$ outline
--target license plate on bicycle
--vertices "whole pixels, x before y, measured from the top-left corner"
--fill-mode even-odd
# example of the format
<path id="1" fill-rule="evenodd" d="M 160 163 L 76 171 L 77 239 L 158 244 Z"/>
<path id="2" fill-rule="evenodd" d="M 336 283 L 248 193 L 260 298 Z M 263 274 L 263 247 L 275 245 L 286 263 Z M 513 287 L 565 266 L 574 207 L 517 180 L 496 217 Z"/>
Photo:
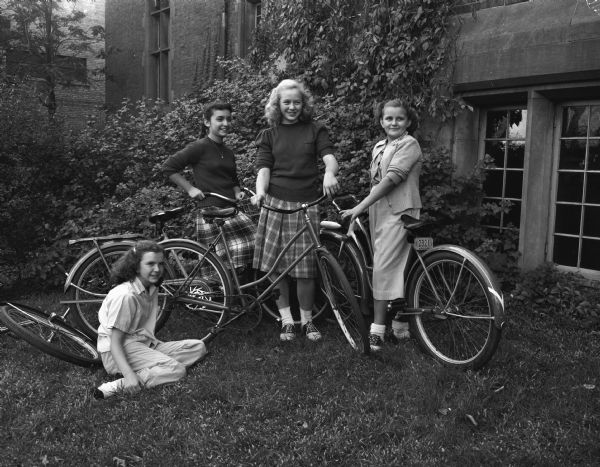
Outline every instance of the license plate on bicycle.
<path id="1" fill-rule="evenodd" d="M 433 238 L 431 237 L 416 237 L 414 240 L 414 248 L 419 251 L 421 251 L 428 250 L 433 248 Z"/>

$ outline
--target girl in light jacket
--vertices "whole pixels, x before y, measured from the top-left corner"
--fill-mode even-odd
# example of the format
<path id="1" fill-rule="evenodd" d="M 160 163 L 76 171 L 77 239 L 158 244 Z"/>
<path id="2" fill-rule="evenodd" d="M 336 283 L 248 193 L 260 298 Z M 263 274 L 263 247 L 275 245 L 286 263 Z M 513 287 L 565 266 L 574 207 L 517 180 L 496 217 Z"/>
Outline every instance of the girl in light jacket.
<path id="1" fill-rule="evenodd" d="M 385 102 L 378 110 L 380 124 L 388 137 L 377 143 L 373 149 L 370 169 L 371 181 L 371 189 L 369 195 L 353 208 L 342 212 L 342 217 L 351 217 L 351 222 L 361 213 L 368 209 L 371 235 L 374 249 L 373 274 L 374 319 L 370 329 L 370 348 L 375 351 L 380 350 L 384 340 L 386 312 L 389 301 L 404 297 L 404 271 L 410 250 L 404 225 L 400 218 L 403 213 L 419 219 L 421 204 L 419 189 L 419 179 L 422 163 L 422 153 L 418 141 L 410 135 L 418 126 L 417 115 L 406 102 L 396 99 Z M 407 323 L 393 322 L 395 334 L 402 333 L 401 326 L 407 334 Z"/>

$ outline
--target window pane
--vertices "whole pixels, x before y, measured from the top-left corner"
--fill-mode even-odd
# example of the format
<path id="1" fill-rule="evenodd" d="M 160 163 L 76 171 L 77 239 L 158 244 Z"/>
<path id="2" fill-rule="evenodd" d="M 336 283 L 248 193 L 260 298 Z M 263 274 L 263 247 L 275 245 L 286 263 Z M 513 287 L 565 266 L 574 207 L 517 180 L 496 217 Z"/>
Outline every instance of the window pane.
<path id="1" fill-rule="evenodd" d="M 585 152 L 586 140 L 562 140 L 560 150 L 559 169 L 570 170 L 584 170 L 585 166 Z"/>
<path id="2" fill-rule="evenodd" d="M 506 138 L 507 130 L 507 111 L 503 110 L 501 111 L 489 111 L 487 114 L 486 138 Z"/>
<path id="3" fill-rule="evenodd" d="M 588 157 L 588 170 L 600 170 L 600 140 L 589 140 Z"/>
<path id="4" fill-rule="evenodd" d="M 507 168 L 524 168 L 524 161 L 525 141 L 511 141 L 508 146 L 507 159 Z"/>
<path id="5" fill-rule="evenodd" d="M 554 238 L 554 248 L 553 261 L 558 264 L 568 266 L 577 267 L 578 250 L 579 246 L 578 242 L 578 238 L 566 237 L 555 235 Z"/>
<path id="6" fill-rule="evenodd" d="M 504 166 L 505 142 L 501 141 L 486 141 L 485 146 L 485 154 L 490 156 L 493 160 L 494 165 L 499 168 L 503 168 Z"/>
<path id="7" fill-rule="evenodd" d="M 585 198 L 586 198 L 585 202 L 589 203 L 600 204 L 600 173 L 588 173 L 587 178 L 586 194 Z"/>
<path id="8" fill-rule="evenodd" d="M 487 170 L 485 175 L 486 175 L 483 185 L 484 192 L 487 196 L 496 197 L 502 197 L 503 171 L 499 170 Z"/>
<path id="9" fill-rule="evenodd" d="M 588 106 L 579 106 L 575 107 L 573 106 L 564 108 L 563 113 L 563 118 L 562 137 L 568 137 L 587 136 Z"/>
<path id="10" fill-rule="evenodd" d="M 581 267 L 588 269 L 600 270 L 600 240 L 583 239 L 582 244 Z"/>
<path id="11" fill-rule="evenodd" d="M 160 44 L 161 49 L 169 48 L 169 24 L 170 16 L 167 12 L 163 12 L 160 16 L 160 30 L 159 34 L 160 38 Z"/>
<path id="12" fill-rule="evenodd" d="M 589 133 L 591 137 L 600 137 L 600 106 L 591 106 L 590 123 L 590 131 Z"/>
<path id="13" fill-rule="evenodd" d="M 504 196 L 508 198 L 521 198 L 522 191 L 523 177 L 523 171 L 506 171 L 506 183 L 505 192 Z"/>
<path id="14" fill-rule="evenodd" d="M 555 233 L 579 235 L 581 216 L 581 206 L 573 205 L 556 205 Z"/>
<path id="15" fill-rule="evenodd" d="M 557 201 L 582 202 L 583 190 L 583 173 L 560 173 L 558 179 L 558 186 Z"/>
<path id="16" fill-rule="evenodd" d="M 512 205 L 509 209 L 509 212 L 504 214 L 503 226 L 507 226 L 510 224 L 519 229 L 520 225 L 521 207 L 521 202 L 517 201 L 512 201 Z"/>
<path id="17" fill-rule="evenodd" d="M 159 49 L 160 44 L 159 31 L 159 15 L 151 15 L 151 25 L 149 33 L 150 35 L 150 43 L 151 51 L 155 51 Z"/>
<path id="18" fill-rule="evenodd" d="M 600 207 L 592 206 L 586 206 L 584 209 L 584 217 L 583 236 L 589 236 L 600 237 Z"/>
<path id="19" fill-rule="evenodd" d="M 482 203 L 495 206 L 498 208 L 497 212 L 490 214 L 483 218 L 482 223 L 484 225 L 497 227 L 501 227 L 501 212 L 500 210 L 501 202 L 497 200 L 488 199 L 484 199 Z M 486 208 L 491 209 L 489 206 Z"/>
<path id="20" fill-rule="evenodd" d="M 524 109 L 509 110 L 510 124 L 508 131 L 508 139 L 525 139 L 526 135 L 526 121 L 527 111 Z"/>

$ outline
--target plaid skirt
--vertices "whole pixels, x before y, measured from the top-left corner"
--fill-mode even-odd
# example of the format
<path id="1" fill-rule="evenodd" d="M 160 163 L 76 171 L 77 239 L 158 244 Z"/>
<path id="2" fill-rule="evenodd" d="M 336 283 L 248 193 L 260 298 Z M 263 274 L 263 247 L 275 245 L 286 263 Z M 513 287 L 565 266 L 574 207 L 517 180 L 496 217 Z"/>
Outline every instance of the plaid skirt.
<path id="1" fill-rule="evenodd" d="M 256 247 L 254 252 L 253 267 L 265 272 L 269 271 L 276 259 L 287 243 L 304 225 L 303 215 L 302 211 L 292 214 L 284 214 L 262 209 L 258 223 L 256 239 Z M 281 273 L 312 243 L 309 232 L 304 232 L 284 255 L 275 271 Z M 318 274 L 315 253 L 311 252 L 300 261 L 290 272 L 290 276 L 297 278 L 317 278 Z M 302 202 L 293 202 L 280 200 L 267 194 L 265 204 L 281 209 L 294 209 L 300 206 Z M 313 206 L 308 209 L 309 216 L 315 232 L 319 232 L 319 214 L 317 206 Z"/>
<path id="2" fill-rule="evenodd" d="M 248 265 L 252 262 L 255 242 L 256 230 L 256 226 L 248 216 L 242 212 L 238 212 L 235 216 L 226 220 L 223 227 L 225 240 L 232 257 L 234 267 L 240 267 Z M 207 246 L 214 241 L 219 233 L 219 230 L 216 224 L 206 222 L 201 215 L 198 215 L 196 225 L 197 241 L 203 243 Z M 216 254 L 227 264 L 225 249 L 222 240 L 216 246 Z"/>

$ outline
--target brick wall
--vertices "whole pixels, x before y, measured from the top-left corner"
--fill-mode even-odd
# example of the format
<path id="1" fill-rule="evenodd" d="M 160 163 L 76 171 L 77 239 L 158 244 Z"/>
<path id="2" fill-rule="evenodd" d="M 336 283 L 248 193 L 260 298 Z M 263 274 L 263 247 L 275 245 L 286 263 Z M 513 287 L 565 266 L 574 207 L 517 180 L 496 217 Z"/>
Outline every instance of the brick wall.
<path id="1" fill-rule="evenodd" d="M 146 39 L 144 25 L 146 18 L 146 1 L 140 0 L 106 0 L 105 12 L 106 28 L 106 104 L 110 107 L 119 106 L 123 99 L 128 98 L 134 100 L 142 98 L 144 94 L 144 52 Z"/>
<path id="2" fill-rule="evenodd" d="M 222 75 L 216 62 L 216 56 L 244 56 L 249 33 L 247 28 L 242 27 L 242 19 L 248 7 L 246 0 L 170 0 L 169 99 L 176 99 L 189 93 L 197 86 L 202 86 Z M 151 24 L 147 0 L 106 0 L 106 20 L 107 68 L 106 101 L 110 107 L 117 106 L 124 97 L 135 100 L 150 96 L 148 80 L 152 80 L 148 30 Z"/>

